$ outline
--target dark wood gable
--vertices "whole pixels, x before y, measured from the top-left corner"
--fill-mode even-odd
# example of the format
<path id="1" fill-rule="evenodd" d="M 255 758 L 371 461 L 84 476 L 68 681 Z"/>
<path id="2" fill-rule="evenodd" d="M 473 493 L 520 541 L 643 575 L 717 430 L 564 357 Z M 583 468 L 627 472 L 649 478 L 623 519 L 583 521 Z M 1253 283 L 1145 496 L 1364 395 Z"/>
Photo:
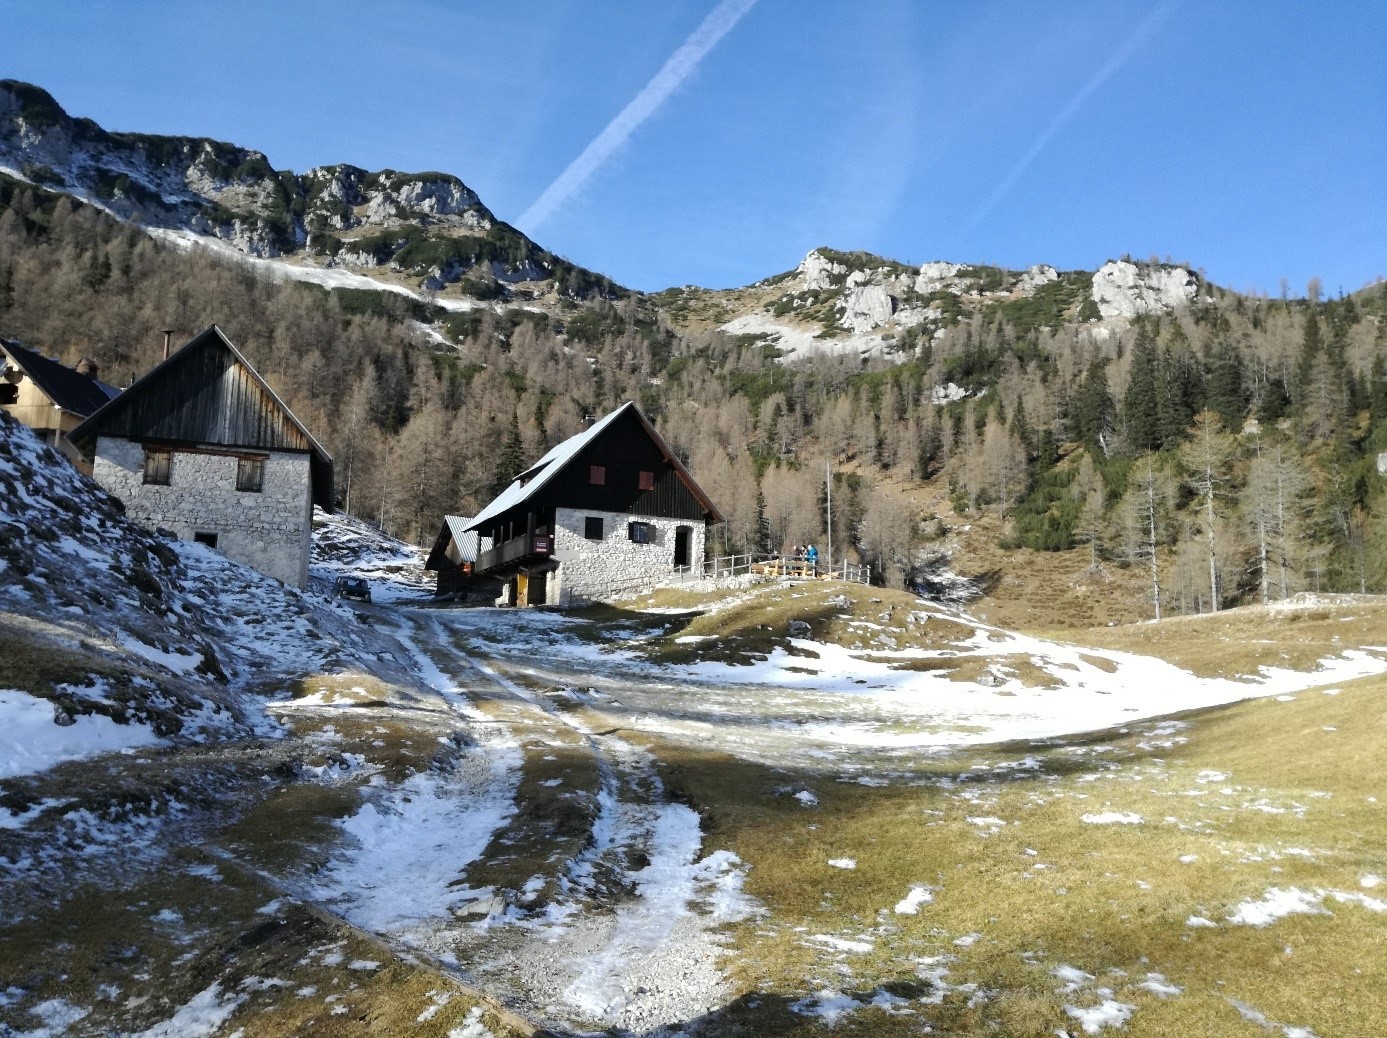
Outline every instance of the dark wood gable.
<path id="1" fill-rule="evenodd" d="M 650 435 L 636 410 L 628 408 L 566 464 L 535 496 L 525 510 L 547 511 L 555 507 L 581 508 L 638 515 L 686 519 L 701 522 L 709 517 L 709 511 Z M 653 488 L 640 490 L 640 472 L 653 474 Z M 592 466 L 601 466 L 603 479 L 601 484 L 591 483 Z"/>
<path id="2" fill-rule="evenodd" d="M 247 361 L 215 325 L 202 333 L 79 426 L 69 438 L 85 448 L 101 436 L 124 438 L 143 442 L 300 452 L 310 453 L 314 502 L 331 511 L 332 503 L 332 460 Z"/>

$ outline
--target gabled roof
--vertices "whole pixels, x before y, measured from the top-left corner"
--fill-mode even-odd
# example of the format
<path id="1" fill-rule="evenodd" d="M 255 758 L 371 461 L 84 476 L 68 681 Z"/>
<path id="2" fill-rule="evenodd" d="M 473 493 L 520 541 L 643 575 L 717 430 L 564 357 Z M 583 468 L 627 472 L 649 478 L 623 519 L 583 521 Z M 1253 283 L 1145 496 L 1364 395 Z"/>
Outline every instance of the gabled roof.
<path id="1" fill-rule="evenodd" d="M 446 556 L 447 545 L 451 542 L 458 546 L 461 562 L 476 562 L 480 547 L 480 534 L 467 528 L 472 519 L 468 517 L 446 515 L 433 548 L 425 563 L 425 570 L 436 570 L 452 563 Z"/>
<path id="2" fill-rule="evenodd" d="M 86 418 L 119 394 L 119 390 L 11 341 L 0 340 L 0 347 L 11 359 L 58 408 Z"/>
<path id="3" fill-rule="evenodd" d="M 555 446 L 533 465 L 516 476 L 514 480 L 467 525 L 466 529 L 475 529 L 484 523 L 528 501 L 622 415 L 629 411 L 637 417 L 649 437 L 673 467 L 681 480 L 706 511 L 712 523 L 726 521 L 686 468 L 634 402 L 628 401 L 586 429 Z"/>
<path id="4" fill-rule="evenodd" d="M 332 458 L 223 332 L 214 324 L 135 382 L 129 389 L 97 410 L 71 433 L 70 440 L 87 451 L 101 435 L 151 442 L 187 443 L 236 449 L 302 451 L 310 455 L 314 502 L 328 511 L 332 511 Z"/>

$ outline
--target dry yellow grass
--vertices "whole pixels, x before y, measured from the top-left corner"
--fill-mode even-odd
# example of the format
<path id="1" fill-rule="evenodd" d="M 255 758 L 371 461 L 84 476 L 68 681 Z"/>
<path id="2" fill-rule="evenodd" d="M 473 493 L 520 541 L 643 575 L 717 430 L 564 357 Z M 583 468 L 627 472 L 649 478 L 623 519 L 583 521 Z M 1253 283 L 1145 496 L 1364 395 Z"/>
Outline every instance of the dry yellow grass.
<path id="1" fill-rule="evenodd" d="M 1387 802 L 1379 803 L 1387 678 L 1347 684 L 1340 695 L 1305 692 L 1293 702 L 1255 701 L 1186 718 L 1190 728 L 1174 733 L 1154 722 L 1058 744 L 1025 745 L 918 763 L 918 784 L 871 789 L 808 770 L 773 769 L 657 744 L 669 786 L 702 810 L 710 846 L 728 846 L 751 865 L 747 885 L 769 914 L 735 931 L 737 954 L 729 963 L 746 997 L 729 1008 L 726 1024 L 765 1034 L 809 1033 L 809 1021 L 786 1008 L 822 986 L 855 993 L 864 1000 L 883 987 L 912 998 L 933 990 L 920 976 L 930 958 L 949 970 L 938 1006 L 911 1002 L 912 1017 L 862 1008 L 834 1033 L 918 1034 L 926 1022 L 938 1033 L 1046 1034 L 1078 1029 L 1065 1006 L 1093 1006 L 1100 986 L 1136 1009 L 1125 1033 L 1138 1038 L 1266 1033 L 1242 1019 L 1230 999 L 1252 1006 L 1271 1020 L 1329 1035 L 1372 1038 L 1387 1007 L 1387 916 L 1354 903 L 1325 902 L 1329 915 L 1291 915 L 1265 928 L 1230 924 L 1233 907 L 1274 887 L 1359 894 L 1361 876 L 1387 873 Z M 913 917 L 891 911 L 914 883 L 931 886 L 934 898 Z M 1098 978 L 1072 994 L 1052 972 L 1064 964 Z M 814 933 L 870 943 L 870 952 L 833 953 Z M 1165 999 L 1136 985 L 1156 972 L 1183 991 Z M 1141 824 L 1088 824 L 1083 814 L 1132 813 Z M 809 810 L 783 791 L 812 788 L 820 804 Z M 837 857 L 857 860 L 851 871 L 827 866 Z M 1195 914 L 1215 921 L 1215 928 L 1186 925 Z M 1029 756 L 1039 767 L 997 768 Z"/>
<path id="2" fill-rule="evenodd" d="M 1159 657 L 1203 676 L 1235 677 L 1255 674 L 1262 667 L 1312 670 L 1321 659 L 1364 647 L 1387 655 L 1387 596 L 1356 596 L 1314 604 L 1274 606 L 1246 606 L 1200 616 L 1178 616 L 1155 623 L 1049 632 L 1072 642 Z"/>

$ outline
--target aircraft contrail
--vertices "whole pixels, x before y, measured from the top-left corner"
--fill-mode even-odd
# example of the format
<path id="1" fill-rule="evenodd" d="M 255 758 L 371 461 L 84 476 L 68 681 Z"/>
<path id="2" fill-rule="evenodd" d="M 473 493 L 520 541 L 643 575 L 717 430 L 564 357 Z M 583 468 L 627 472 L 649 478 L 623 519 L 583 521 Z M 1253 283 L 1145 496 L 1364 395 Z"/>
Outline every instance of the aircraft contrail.
<path id="1" fill-rule="evenodd" d="M 721 0 L 698 27 L 670 57 L 643 89 L 627 104 L 528 208 L 518 220 L 518 225 L 528 231 L 543 223 L 577 191 L 694 70 L 707 54 L 755 4 L 757 0 Z"/>
<path id="2" fill-rule="evenodd" d="M 960 238 L 965 238 L 982 222 L 1013 188 L 1030 165 L 1059 131 L 1070 122 L 1090 96 L 1100 88 L 1147 40 L 1163 23 L 1181 0 L 1169 0 L 1149 16 L 1056 116 L 985 202 L 960 234 Z"/>

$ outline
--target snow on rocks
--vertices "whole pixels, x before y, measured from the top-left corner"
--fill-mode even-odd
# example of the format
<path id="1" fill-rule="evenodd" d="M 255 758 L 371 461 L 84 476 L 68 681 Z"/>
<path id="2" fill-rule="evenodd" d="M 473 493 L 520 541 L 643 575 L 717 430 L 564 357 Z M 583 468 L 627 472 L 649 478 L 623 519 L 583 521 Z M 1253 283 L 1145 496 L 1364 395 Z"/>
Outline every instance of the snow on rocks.
<path id="1" fill-rule="evenodd" d="M 827 864 L 831 867 L 838 869 L 849 870 L 855 869 L 857 864 L 855 859 L 843 857 L 828 860 Z"/>
<path id="2" fill-rule="evenodd" d="M 247 995 L 237 994 L 223 998 L 220 983 L 214 982 L 177 1010 L 172 1017 L 128 1038 L 206 1038 L 219 1030 L 241 1004 L 246 1001 Z"/>
<path id="3" fill-rule="evenodd" d="M 1236 999 L 1228 998 L 1229 1003 L 1239 1014 L 1244 1020 L 1263 1028 L 1274 1031 L 1279 1030 L 1285 1038 L 1318 1038 L 1310 1028 L 1283 1024 L 1272 1021 L 1264 1014 L 1253 1007 Z"/>
<path id="4" fill-rule="evenodd" d="M 1247 925 L 1260 928 L 1268 926 L 1285 917 L 1294 914 L 1333 915 L 1323 904 L 1326 899 L 1345 904 L 1356 904 L 1374 913 L 1387 913 L 1387 902 L 1360 893 L 1321 889 L 1309 891 L 1294 887 L 1284 889 L 1272 887 L 1259 899 L 1248 899 L 1236 906 L 1227 918 L 1228 922 L 1238 925 Z"/>
<path id="5" fill-rule="evenodd" d="M 864 954 L 873 950 L 875 944 L 869 940 L 855 940 L 827 934 L 817 934 L 809 937 L 808 941 L 833 951 L 857 954 Z"/>
<path id="6" fill-rule="evenodd" d="M 1138 988 L 1163 999 L 1180 995 L 1184 989 L 1177 985 L 1170 983 L 1162 973 L 1148 973 L 1145 979 L 1136 984 Z"/>
<path id="7" fill-rule="evenodd" d="M 5 1034 L 14 1034 L 15 1038 L 53 1038 L 67 1034 L 72 1027 L 90 1015 L 91 1010 L 74 1004 L 60 997 L 46 1000 L 33 1007 L 27 1012 L 41 1021 L 41 1027 L 21 1032 L 10 1032 L 7 1027 Z"/>
<path id="8" fill-rule="evenodd" d="M 369 582 L 374 602 L 396 602 L 431 598 L 435 590 L 435 580 L 423 567 L 426 555 L 423 550 L 390 537 L 369 524 L 341 513 L 329 514 L 315 507 L 313 519 L 313 547 L 310 571 L 312 577 L 329 585 L 340 576 L 362 577 Z"/>
<path id="9" fill-rule="evenodd" d="M 588 1018 L 615 1027 L 675 1022 L 680 985 L 668 975 L 667 953 L 682 929 L 681 921 L 694 921 L 690 907 L 703 885 L 712 880 L 714 917 L 739 918 L 751 906 L 740 892 L 740 880 L 717 880 L 728 875 L 736 857 L 725 851 L 698 861 L 702 837 L 697 814 L 682 804 L 662 805 L 651 828 L 649 865 L 630 874 L 637 897 L 619 907 L 604 947 L 591 959 L 562 994 L 565 1002 Z M 704 988 L 720 991 L 724 985 L 716 973 L 699 977 Z M 698 960 L 690 960 L 680 970 L 686 975 L 700 972 Z"/>

